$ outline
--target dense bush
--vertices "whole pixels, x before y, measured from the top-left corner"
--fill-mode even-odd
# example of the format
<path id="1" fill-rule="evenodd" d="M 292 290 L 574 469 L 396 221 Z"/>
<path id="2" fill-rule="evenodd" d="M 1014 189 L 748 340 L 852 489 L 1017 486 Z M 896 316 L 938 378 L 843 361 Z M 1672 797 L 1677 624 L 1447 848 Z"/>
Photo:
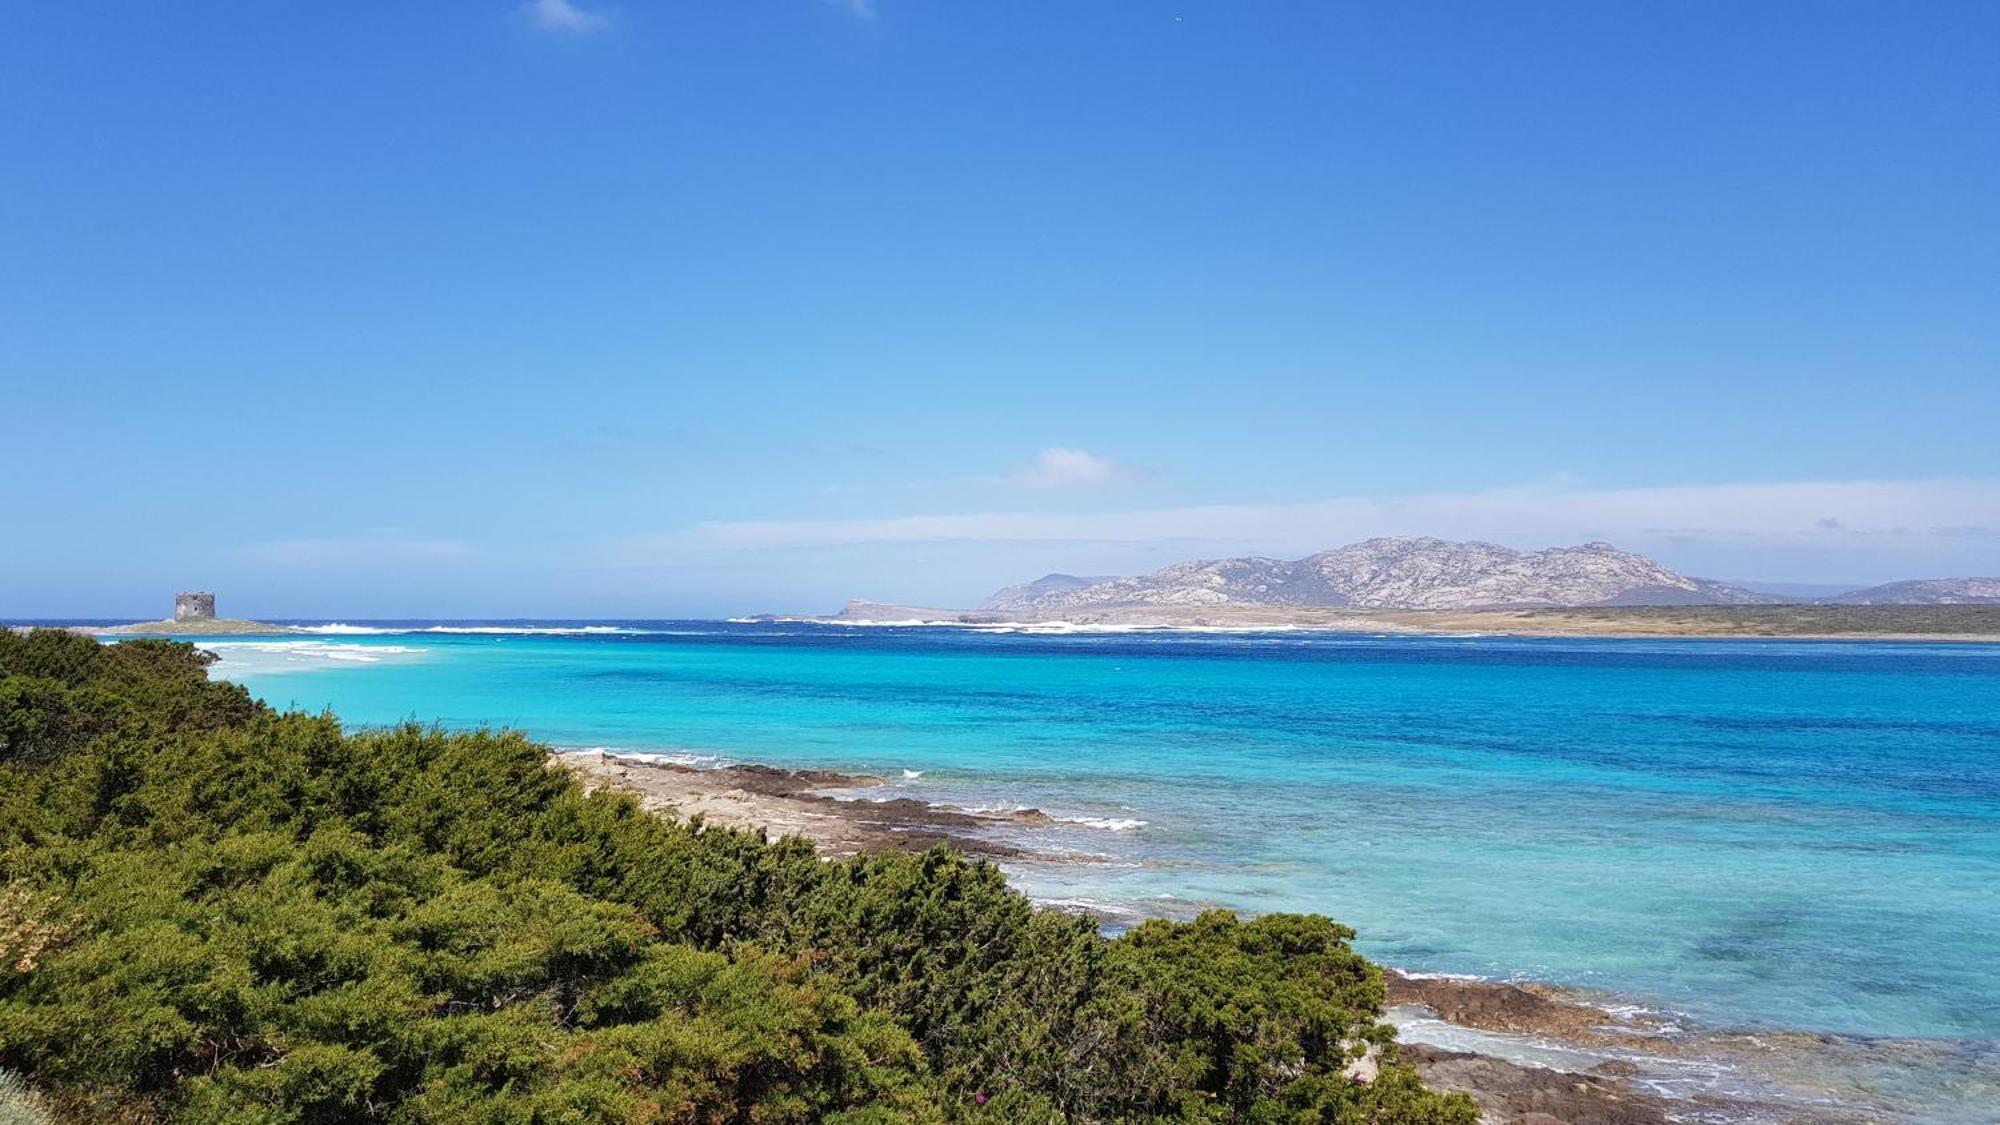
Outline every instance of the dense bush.
<path id="1" fill-rule="evenodd" d="M 801 840 L 773 842 L 653 816 L 619 794 L 585 794 L 537 745 L 512 734 L 450 734 L 414 727 L 348 735 L 331 716 L 275 713 L 205 674 L 202 654 L 184 645 L 140 640 L 107 647 L 66 633 L 0 634 L 0 1067 L 25 1076 L 60 1120 L 253 1122 L 664 1121 L 680 1122 L 1099 1121 L 1473 1122 L 1471 1103 L 1423 1091 L 1410 1070 L 1390 1060 L 1372 1084 L 1342 1076 L 1351 1057 L 1389 1044 L 1379 974 L 1349 949 L 1350 932 L 1320 917 L 1206 915 L 1191 924 L 1150 923 L 1106 941 L 1086 920 L 1031 908 L 990 865 L 944 850 L 825 863 Z"/>

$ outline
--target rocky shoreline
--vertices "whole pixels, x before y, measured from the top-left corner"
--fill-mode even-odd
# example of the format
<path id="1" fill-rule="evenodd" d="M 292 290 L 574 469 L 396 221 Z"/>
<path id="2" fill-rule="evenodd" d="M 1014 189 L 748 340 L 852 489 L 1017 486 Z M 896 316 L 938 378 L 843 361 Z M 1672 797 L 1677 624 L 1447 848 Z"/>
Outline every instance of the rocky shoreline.
<path id="1" fill-rule="evenodd" d="M 1965 1120 L 1964 1107 L 1993 1103 L 2000 1086 L 1994 1048 L 1922 1039 L 1879 1039 L 1780 1029 L 1689 1030 L 1670 1018 L 1616 1003 L 1616 998 L 1542 984 L 1387 971 L 1388 1017 L 1402 1029 L 1406 1054 L 1435 1088 L 1470 1092 L 1493 1121 L 1542 1120 L 1509 1115 L 1547 1113 L 1557 1120 L 1632 1125 L 1660 1121 L 1749 1122 L 1794 1125 L 1860 1125 L 1908 1119 L 1909 1104 L 1894 1109 L 1886 1097 L 1895 1072 L 1922 1065 L 1937 1082 L 1924 1099 L 1941 1120 Z M 1564 1056 L 1563 1061 L 1544 1067 L 1428 1041 L 1440 1024 L 1474 1033 L 1444 1038 L 1477 1041 L 1493 1035 L 1510 1046 Z"/>
<path id="2" fill-rule="evenodd" d="M 613 787 L 634 793 L 644 807 L 729 828 L 776 836 L 801 835 L 813 841 L 821 854 L 834 859 L 880 850 L 922 851 L 942 843 L 994 859 L 1027 857 L 1026 849 L 979 835 L 979 828 L 1031 827 L 1049 823 L 1049 818 L 1035 810 L 1000 813 L 978 813 L 946 808 L 910 798 L 875 800 L 829 792 L 857 793 L 889 784 L 883 778 L 818 770 L 785 770 L 751 763 L 705 767 L 592 751 L 558 753 L 556 763 L 579 774 L 588 788 Z M 1064 858 L 1037 854 L 1039 860 Z"/>
<path id="3" fill-rule="evenodd" d="M 1385 971 L 1389 1018 L 1403 1027 L 1404 1053 L 1435 1088 L 1468 1092 L 1480 1105 L 1486 1120 L 1502 1125 L 1646 1125 L 1675 1121 L 1862 1122 L 1881 1118 L 1825 1104 L 1808 1108 L 1786 1097 L 1769 1101 L 1697 1089 L 1668 1090 L 1673 1066 L 1750 1046 L 1720 1038 L 1683 1036 L 1665 1019 L 1613 1010 L 1579 993 L 1547 986 Z M 1036 809 L 998 813 L 956 809 L 906 797 L 874 798 L 868 794 L 891 784 L 884 778 L 819 770 L 787 770 L 752 764 L 700 766 L 648 756 L 618 756 L 597 750 L 555 754 L 554 765 L 576 772 L 590 788 L 609 787 L 635 794 L 646 808 L 733 829 L 807 837 L 829 859 L 882 850 L 920 851 L 942 843 L 999 861 L 1095 863 L 1096 857 L 1032 848 L 1032 831 L 1056 822 Z M 1425 1033 L 1427 1025 L 1438 1023 L 1488 1036 L 1508 1046 L 1475 1051 Z M 1539 1044 L 1562 1062 L 1545 1065 L 1533 1057 Z M 1808 1040 L 1792 1045 L 1803 1052 L 1814 1048 Z M 1768 1037 L 1750 1041 L 1765 1050 Z"/>

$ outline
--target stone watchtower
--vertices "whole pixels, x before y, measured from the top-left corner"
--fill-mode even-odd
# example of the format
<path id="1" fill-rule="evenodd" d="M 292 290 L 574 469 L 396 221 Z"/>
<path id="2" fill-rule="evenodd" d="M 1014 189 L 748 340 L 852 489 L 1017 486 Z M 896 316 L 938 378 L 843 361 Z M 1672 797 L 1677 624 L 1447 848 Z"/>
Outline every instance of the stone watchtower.
<path id="1" fill-rule="evenodd" d="M 181 592 L 176 595 L 173 620 L 177 622 L 212 620 L 215 616 L 215 595 L 211 592 Z"/>

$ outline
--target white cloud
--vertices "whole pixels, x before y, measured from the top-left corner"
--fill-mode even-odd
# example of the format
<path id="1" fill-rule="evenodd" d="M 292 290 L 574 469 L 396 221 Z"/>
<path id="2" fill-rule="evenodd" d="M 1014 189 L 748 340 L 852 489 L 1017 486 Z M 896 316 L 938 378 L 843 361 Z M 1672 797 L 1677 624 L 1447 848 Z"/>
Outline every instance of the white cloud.
<path id="1" fill-rule="evenodd" d="M 855 548 L 889 544 L 1001 544 L 1094 545 L 1127 548 L 1134 558 L 1169 546 L 1176 557 L 1254 553 L 1293 557 L 1377 535 L 1433 535 L 1531 548 L 1604 539 L 1624 548 L 1654 553 L 1685 570 L 1717 577 L 1897 577 L 1993 570 L 2000 553 L 2000 480 L 1919 480 L 1862 482 L 1793 482 L 1594 489 L 1568 485 L 1537 485 L 1380 498 L 1352 497 L 1286 504 L 1200 506 L 1099 513 L 985 512 L 826 520 L 720 521 L 627 541 L 614 554 L 636 566 L 719 551 Z M 1055 567 L 1064 553 L 1052 548 L 1046 554 Z"/>
<path id="2" fill-rule="evenodd" d="M 581 8 L 567 0 L 530 0 L 522 6 L 522 11 L 536 27 L 557 33 L 580 34 L 598 31 L 610 26 L 610 16 L 603 12 L 595 12 Z"/>
<path id="3" fill-rule="evenodd" d="M 1055 488 L 1103 484 L 1137 475 L 1137 468 L 1079 450 L 1053 446 L 1040 452 L 1032 463 L 1016 473 L 1012 479 L 1019 484 L 1039 488 Z"/>

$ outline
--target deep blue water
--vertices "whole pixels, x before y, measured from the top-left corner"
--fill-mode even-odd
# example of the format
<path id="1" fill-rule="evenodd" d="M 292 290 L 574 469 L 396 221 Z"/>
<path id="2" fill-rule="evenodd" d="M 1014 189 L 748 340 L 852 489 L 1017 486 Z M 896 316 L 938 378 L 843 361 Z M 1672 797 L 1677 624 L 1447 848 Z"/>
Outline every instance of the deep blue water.
<path id="1" fill-rule="evenodd" d="M 1363 951 L 1401 967 L 1537 979 L 1611 990 L 1718 1027 L 1768 1027 L 1989 1043 L 2000 1038 L 2000 646 L 1753 641 L 1399 638 L 1290 634 L 1053 635 L 772 624 L 628 623 L 636 631 L 566 634 L 403 632 L 207 642 L 225 657 L 218 669 L 277 706 L 332 707 L 353 725 L 406 720 L 513 726 L 550 743 L 841 768 L 898 777 L 901 794 L 973 806 L 1036 806 L 1064 819 L 1059 844 L 1106 862 L 1020 867 L 1012 876 L 1031 894 L 1128 914 L 1183 913 L 1205 906 L 1323 911 L 1357 928 Z"/>

